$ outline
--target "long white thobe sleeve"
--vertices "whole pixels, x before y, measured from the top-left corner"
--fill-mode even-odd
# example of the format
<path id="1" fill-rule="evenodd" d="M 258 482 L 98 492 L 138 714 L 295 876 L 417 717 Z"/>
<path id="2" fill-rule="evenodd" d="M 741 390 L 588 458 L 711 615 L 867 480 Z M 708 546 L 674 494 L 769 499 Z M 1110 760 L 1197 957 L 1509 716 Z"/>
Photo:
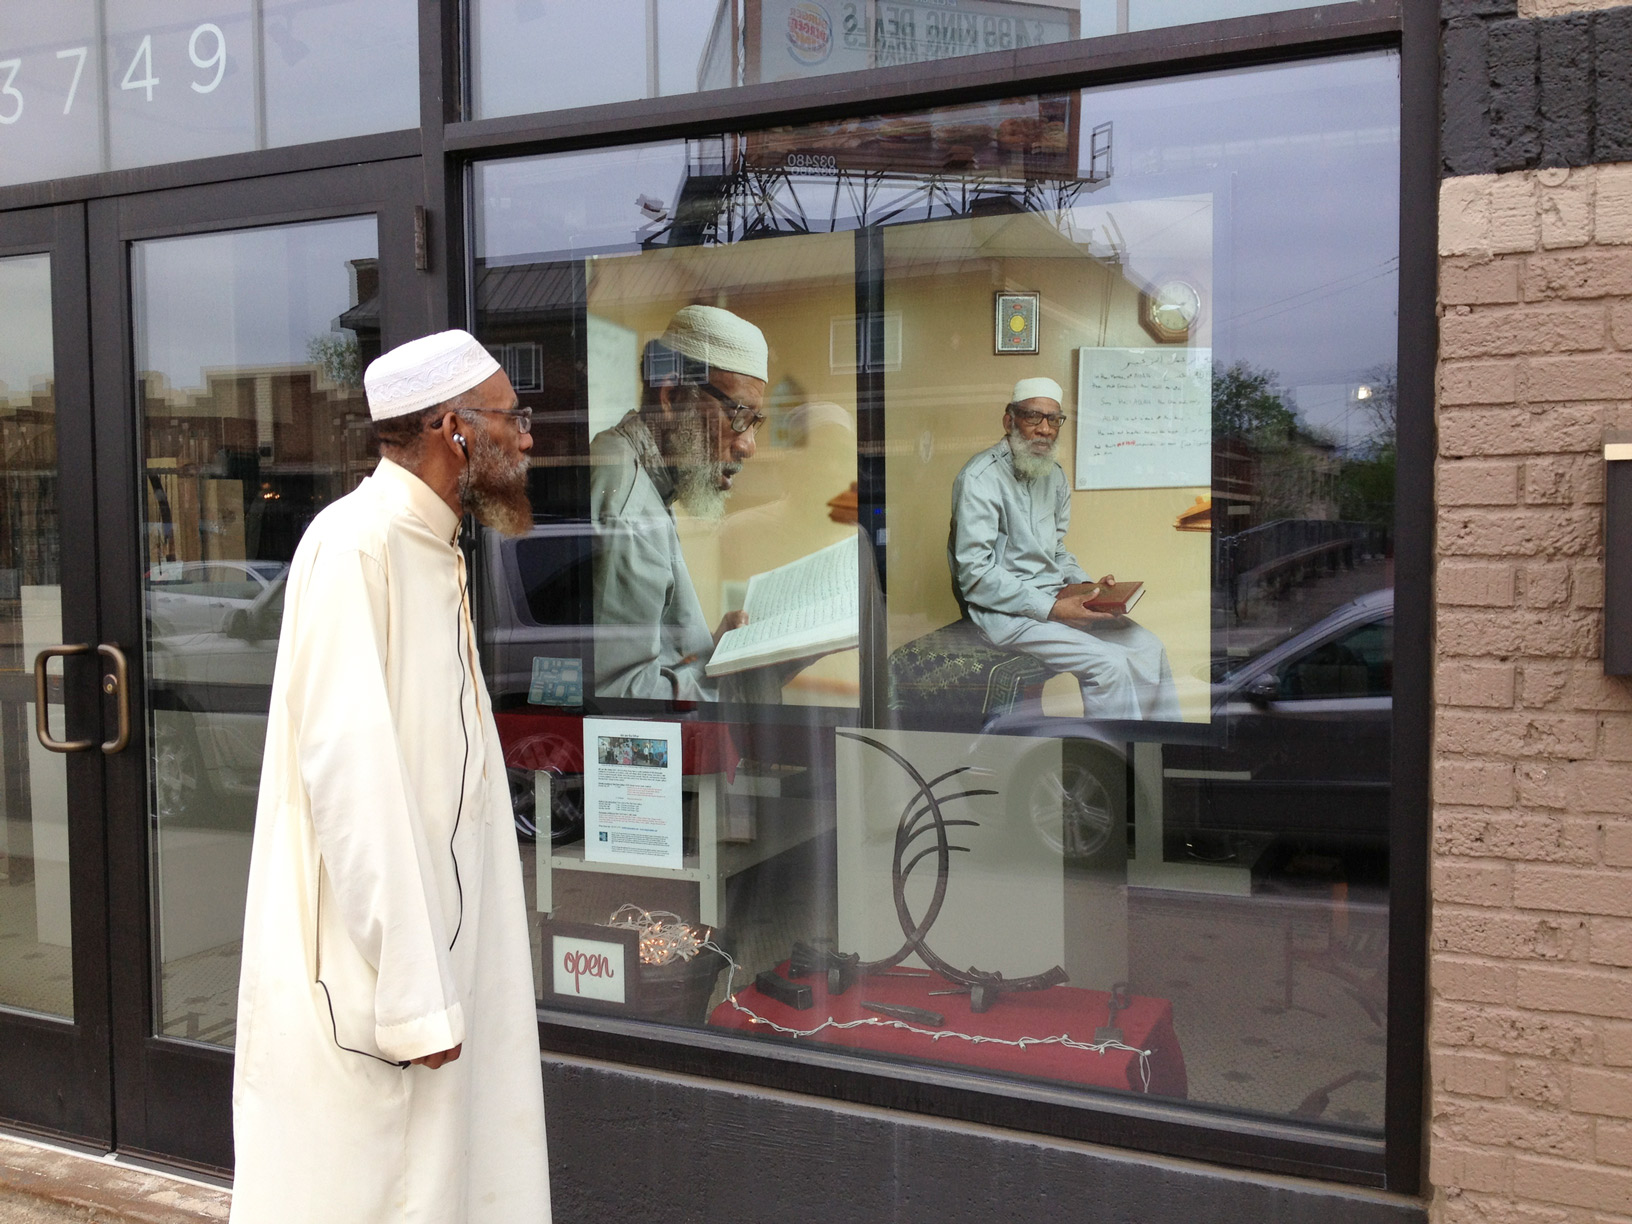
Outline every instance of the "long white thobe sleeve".
<path id="1" fill-rule="evenodd" d="M 237 1173 L 232 1217 L 236 1224 L 420 1221 L 437 1224 L 543 1224 L 550 1218 L 531 960 L 518 854 L 502 755 L 475 652 L 453 511 L 412 474 L 384 461 L 374 476 L 318 516 L 302 539 L 288 575 L 283 629 L 274 681 L 246 907 L 234 1090 Z M 462 1057 L 435 1070 L 398 1065 L 463 1042 Z"/>

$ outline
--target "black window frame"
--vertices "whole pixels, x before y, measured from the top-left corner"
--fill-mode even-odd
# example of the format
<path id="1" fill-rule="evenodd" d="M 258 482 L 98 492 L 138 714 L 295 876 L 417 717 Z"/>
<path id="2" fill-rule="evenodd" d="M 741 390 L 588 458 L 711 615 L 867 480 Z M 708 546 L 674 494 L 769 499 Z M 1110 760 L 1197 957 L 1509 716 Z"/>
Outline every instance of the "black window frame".
<path id="1" fill-rule="evenodd" d="M 997 1080 L 948 1068 L 886 1063 L 828 1049 L 786 1046 L 724 1034 L 540 1009 L 539 1038 L 545 1052 L 673 1074 L 684 1074 L 1160 1155 L 1418 1194 L 1423 1187 L 1431 703 L 1434 407 L 1437 269 L 1440 15 L 1431 0 L 1362 0 L 811 79 L 480 120 L 467 120 L 468 26 L 465 0 L 419 0 L 420 124 L 418 128 L 0 188 L 0 213 L 212 183 L 228 183 L 418 157 L 424 189 L 422 284 L 432 322 L 468 321 L 470 178 L 473 163 L 496 158 L 599 148 L 864 114 L 923 109 L 992 97 L 1144 81 L 1382 49 L 1398 51 L 1401 71 L 1399 381 L 1393 769 L 1385 1117 L 1382 1138 L 1342 1141 L 1293 1122 L 1235 1117 L 1201 1107 Z"/>
<path id="2" fill-rule="evenodd" d="M 1415 1195 L 1422 1188 L 1430 731 L 1433 421 L 1436 280 L 1439 15 L 1427 0 L 1353 0 L 1343 3 L 820 78 L 523 115 L 449 122 L 441 133 L 452 198 L 464 208 L 463 241 L 470 235 L 469 168 L 479 161 L 713 135 L 721 132 L 948 105 L 988 98 L 1159 79 L 1378 49 L 1399 51 L 1401 70 L 1399 376 L 1395 667 L 1387 1040 L 1383 1138 L 1345 1140 L 1288 1122 L 1231 1116 L 1199 1106 L 1084 1094 L 1072 1089 L 1004 1082 L 948 1068 L 897 1064 L 815 1047 L 540 1008 L 538 1032 L 545 1052 L 800 1093 L 866 1105 L 1269 1172 L 1314 1177 Z M 469 259 L 462 251 L 448 288 L 451 318 L 470 324 Z M 445 96 L 463 99 L 467 60 L 449 64 Z"/>

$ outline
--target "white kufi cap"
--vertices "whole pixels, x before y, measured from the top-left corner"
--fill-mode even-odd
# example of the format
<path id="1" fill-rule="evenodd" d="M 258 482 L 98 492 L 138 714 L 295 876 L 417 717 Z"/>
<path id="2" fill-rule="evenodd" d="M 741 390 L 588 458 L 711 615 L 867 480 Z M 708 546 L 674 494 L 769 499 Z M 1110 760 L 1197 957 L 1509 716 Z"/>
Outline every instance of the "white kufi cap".
<path id="1" fill-rule="evenodd" d="M 427 409 L 469 391 L 502 368 L 485 347 L 466 331 L 454 329 L 415 339 L 384 354 L 370 363 L 363 377 L 372 419 L 379 421 Z"/>
<path id="2" fill-rule="evenodd" d="M 1059 383 L 1048 377 L 1034 377 L 1018 380 L 1014 386 L 1010 402 L 1018 403 L 1035 398 L 1046 398 L 1063 405 L 1063 392 Z"/>
<path id="3" fill-rule="evenodd" d="M 703 305 L 689 305 L 676 312 L 661 338 L 661 343 L 668 348 L 712 368 L 740 374 L 768 382 L 768 345 L 759 327 L 722 308 Z"/>

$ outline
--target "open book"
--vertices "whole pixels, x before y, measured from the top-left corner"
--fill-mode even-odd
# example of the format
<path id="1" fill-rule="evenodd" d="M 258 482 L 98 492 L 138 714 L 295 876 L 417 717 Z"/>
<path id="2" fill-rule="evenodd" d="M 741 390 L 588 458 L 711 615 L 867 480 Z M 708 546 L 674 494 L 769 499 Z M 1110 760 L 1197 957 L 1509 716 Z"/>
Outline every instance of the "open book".
<path id="1" fill-rule="evenodd" d="M 769 572 L 754 575 L 749 581 L 743 610 L 748 614 L 750 623 L 723 635 L 705 667 L 706 675 L 718 676 L 785 661 L 806 658 L 856 647 L 859 642 L 858 538 L 853 536 Z"/>

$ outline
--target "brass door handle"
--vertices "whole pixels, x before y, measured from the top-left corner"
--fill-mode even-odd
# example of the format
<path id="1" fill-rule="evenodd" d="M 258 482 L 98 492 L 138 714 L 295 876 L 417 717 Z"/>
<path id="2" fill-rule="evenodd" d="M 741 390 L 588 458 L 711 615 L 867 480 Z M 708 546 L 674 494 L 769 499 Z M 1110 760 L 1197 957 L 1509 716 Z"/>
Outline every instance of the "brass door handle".
<path id="1" fill-rule="evenodd" d="M 97 646 L 97 653 L 113 664 L 113 671 L 104 675 L 101 688 L 105 694 L 115 697 L 117 704 L 117 728 L 115 738 L 99 745 L 103 754 L 114 754 L 122 751 L 128 746 L 131 726 L 128 665 L 127 657 L 120 648 L 107 642 Z"/>
<path id="2" fill-rule="evenodd" d="M 59 753 L 86 751 L 96 746 L 96 741 L 90 739 L 66 741 L 58 741 L 50 735 L 48 716 L 46 667 L 50 657 L 64 657 L 90 653 L 91 647 L 86 644 L 48 646 L 37 654 L 34 663 L 36 718 L 36 734 L 41 745 L 51 751 Z"/>

